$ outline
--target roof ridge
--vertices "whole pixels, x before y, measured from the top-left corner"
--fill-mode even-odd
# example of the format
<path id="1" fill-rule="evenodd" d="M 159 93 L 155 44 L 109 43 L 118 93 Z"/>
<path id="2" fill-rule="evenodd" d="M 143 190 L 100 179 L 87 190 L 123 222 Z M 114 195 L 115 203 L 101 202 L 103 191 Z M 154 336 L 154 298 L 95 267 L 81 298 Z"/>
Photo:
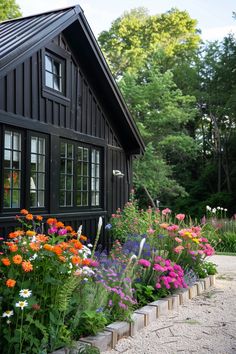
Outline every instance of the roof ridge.
<path id="1" fill-rule="evenodd" d="M 41 12 L 36 14 L 32 14 L 27 16 L 23 16 L 11 19 L 3 20 L 5 21 L 0 21 L 0 24 L 12 22 L 14 22 L 30 18 L 48 14 L 51 13 L 59 12 L 64 10 L 75 9 L 76 14 L 77 13 L 81 11 L 84 12 L 80 5 L 78 4 L 76 5 L 70 6 L 58 8 L 53 10 L 49 10 L 44 12 Z"/>

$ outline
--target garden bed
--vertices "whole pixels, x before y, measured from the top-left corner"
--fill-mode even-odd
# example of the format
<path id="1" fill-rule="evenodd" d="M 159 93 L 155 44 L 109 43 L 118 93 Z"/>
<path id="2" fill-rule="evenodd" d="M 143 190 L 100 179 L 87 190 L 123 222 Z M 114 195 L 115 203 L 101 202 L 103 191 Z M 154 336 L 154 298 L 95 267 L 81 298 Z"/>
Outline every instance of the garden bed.
<path id="1" fill-rule="evenodd" d="M 113 323 L 105 327 L 104 331 L 100 332 L 95 336 L 88 336 L 83 338 L 79 341 L 77 341 L 72 349 L 64 348 L 55 351 L 51 354 L 77 354 L 79 350 L 86 345 L 92 346 L 97 348 L 102 352 L 109 350 L 114 349 L 119 340 L 125 337 L 137 335 L 136 334 L 141 330 L 157 320 L 160 316 L 166 316 L 170 311 L 179 309 L 179 306 L 186 304 L 187 302 L 195 297 L 200 295 L 206 291 L 211 287 L 215 285 L 215 275 L 213 275 L 200 280 L 190 287 L 186 289 L 179 290 L 174 294 L 165 298 L 152 302 L 145 306 L 135 311 L 134 312 L 131 317 L 131 322 L 119 321 Z"/>

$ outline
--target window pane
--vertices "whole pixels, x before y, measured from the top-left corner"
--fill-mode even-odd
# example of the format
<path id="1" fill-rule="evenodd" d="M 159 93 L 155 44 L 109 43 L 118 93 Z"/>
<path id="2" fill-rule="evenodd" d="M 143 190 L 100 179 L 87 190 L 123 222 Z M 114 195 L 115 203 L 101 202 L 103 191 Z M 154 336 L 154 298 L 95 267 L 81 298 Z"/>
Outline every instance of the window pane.
<path id="1" fill-rule="evenodd" d="M 88 204 L 88 193 L 87 192 L 83 192 L 83 197 L 82 202 L 83 206 L 87 206 Z"/>
<path id="2" fill-rule="evenodd" d="M 51 73 L 52 71 L 52 58 L 50 57 L 51 56 L 45 55 L 45 66 L 46 70 L 50 71 Z"/>
<path id="3" fill-rule="evenodd" d="M 5 188 L 5 184 L 4 186 L 4 208 L 9 208 L 11 207 L 10 202 L 11 204 L 11 190 L 9 188 Z"/>
<path id="4" fill-rule="evenodd" d="M 20 133 L 9 131 L 5 131 L 4 136 L 4 159 L 3 164 L 4 172 L 3 170 L 4 178 L 4 199 L 3 204 L 4 208 L 20 208 L 20 196 L 21 174 L 21 137 Z"/>
<path id="5" fill-rule="evenodd" d="M 20 189 L 20 172 L 18 171 L 14 171 L 13 170 L 12 175 L 13 188 L 17 188 Z"/>
<path id="6" fill-rule="evenodd" d="M 7 131 L 5 133 L 4 148 L 12 149 L 10 148 L 12 148 L 11 143 L 12 133 Z"/>
<path id="7" fill-rule="evenodd" d="M 36 206 L 40 207 L 44 207 L 45 203 L 44 196 L 45 198 L 45 192 L 43 191 L 38 191 L 38 205 Z"/>
<path id="8" fill-rule="evenodd" d="M 45 172 L 45 156 L 43 155 L 38 155 L 38 166 L 37 171 L 40 172 Z"/>
<path id="9" fill-rule="evenodd" d="M 45 155 L 45 139 L 43 138 L 39 138 L 39 142 L 38 140 L 39 146 L 39 154 L 41 154 Z"/>
<path id="10" fill-rule="evenodd" d="M 31 154 L 36 153 L 37 153 L 37 142 L 38 138 L 36 137 L 31 137 Z"/>
<path id="11" fill-rule="evenodd" d="M 20 134 L 14 132 L 13 137 L 13 149 L 15 150 L 19 150 L 17 151 L 21 150 L 20 144 L 21 146 L 20 138 Z"/>
<path id="12" fill-rule="evenodd" d="M 83 178 L 83 190 L 86 191 L 88 190 L 88 178 Z"/>
<path id="13" fill-rule="evenodd" d="M 73 164 L 72 160 L 67 160 L 67 172 L 66 170 L 67 174 L 72 174 L 73 172 Z"/>
<path id="14" fill-rule="evenodd" d="M 100 152 L 98 151 L 96 151 L 96 163 L 98 163 L 99 165 L 100 161 Z"/>
<path id="15" fill-rule="evenodd" d="M 65 175 L 61 174 L 60 179 L 60 189 L 65 189 Z"/>
<path id="16" fill-rule="evenodd" d="M 91 202 L 92 206 L 95 206 L 96 204 L 96 196 L 95 192 L 92 192 L 92 198 Z"/>
<path id="17" fill-rule="evenodd" d="M 58 76 L 61 76 L 61 63 L 57 62 L 54 58 L 53 61 L 53 73 Z"/>
<path id="18" fill-rule="evenodd" d="M 45 74 L 45 82 L 46 86 L 51 87 L 49 88 L 53 88 L 53 74 L 50 73 L 46 71 Z"/>
<path id="19" fill-rule="evenodd" d="M 44 207 L 45 199 L 45 142 L 46 141 L 44 138 L 40 138 L 36 136 L 31 136 L 31 166 L 30 176 L 31 174 L 30 183 L 30 202 L 31 207 Z"/>
<path id="20" fill-rule="evenodd" d="M 77 206 L 81 206 L 82 204 L 81 192 L 77 192 L 77 198 L 76 202 Z"/>
<path id="21" fill-rule="evenodd" d="M 88 163 L 84 163 L 83 168 L 83 174 L 84 176 L 88 176 Z"/>
<path id="22" fill-rule="evenodd" d="M 98 165 L 96 165 L 96 177 L 99 177 L 100 175 L 100 166 Z"/>
<path id="23" fill-rule="evenodd" d="M 65 192 L 64 191 L 60 191 L 60 205 L 63 206 L 65 205 Z"/>
<path id="24" fill-rule="evenodd" d="M 96 198 L 95 203 L 97 207 L 100 203 L 100 196 L 98 192 L 96 194 Z"/>
<path id="25" fill-rule="evenodd" d="M 66 205 L 68 206 L 72 206 L 72 192 L 66 192 Z"/>
<path id="26" fill-rule="evenodd" d="M 82 177 L 77 177 L 77 190 L 82 190 Z"/>
<path id="27" fill-rule="evenodd" d="M 12 208 L 19 208 L 20 206 L 20 191 L 18 190 L 12 190 Z"/>
<path id="28" fill-rule="evenodd" d="M 66 152 L 66 144 L 62 142 L 60 146 L 60 153 L 61 157 L 65 157 L 66 155 L 65 156 Z"/>
<path id="29" fill-rule="evenodd" d="M 73 180 L 72 176 L 67 176 L 66 181 L 66 190 L 70 191 L 73 190 Z"/>
<path id="30" fill-rule="evenodd" d="M 67 144 L 67 157 L 72 158 L 73 158 L 73 145 L 71 144 Z"/>
<path id="31" fill-rule="evenodd" d="M 89 157 L 88 153 L 88 149 L 86 147 L 83 152 L 84 156 L 83 155 L 83 160 L 86 162 L 88 162 L 88 155 Z"/>
<path id="32" fill-rule="evenodd" d="M 45 190 L 45 174 L 41 173 L 39 173 L 38 176 L 38 188 L 43 190 L 44 188 Z"/>
<path id="33" fill-rule="evenodd" d="M 95 163 L 96 161 L 96 151 L 94 150 L 92 150 L 92 163 Z"/>
<path id="34" fill-rule="evenodd" d="M 53 79 L 53 88 L 58 91 L 61 91 L 61 78 L 57 76 L 54 76 Z"/>
<path id="35" fill-rule="evenodd" d="M 83 148 L 82 147 L 78 147 L 77 155 L 77 159 L 80 161 L 84 160 L 83 159 Z"/>

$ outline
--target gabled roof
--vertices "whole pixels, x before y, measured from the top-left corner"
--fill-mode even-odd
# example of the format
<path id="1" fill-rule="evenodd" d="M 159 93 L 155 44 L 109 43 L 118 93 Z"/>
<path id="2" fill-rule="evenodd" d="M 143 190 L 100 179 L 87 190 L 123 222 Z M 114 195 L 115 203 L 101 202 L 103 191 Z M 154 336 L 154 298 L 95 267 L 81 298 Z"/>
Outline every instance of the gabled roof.
<path id="1" fill-rule="evenodd" d="M 109 109 L 117 120 L 115 124 L 120 136 L 123 137 L 123 145 L 132 153 L 143 153 L 145 146 L 135 123 L 130 114 L 118 87 L 114 80 L 102 53 L 81 8 L 78 5 L 36 15 L 5 21 L 0 23 L 0 78 L 12 70 L 26 58 L 45 45 L 56 36 L 63 31 L 68 38 L 74 54 L 78 54 L 78 60 L 85 68 L 89 69 L 90 74 L 103 94 L 106 98 L 106 102 L 109 102 Z M 82 47 L 84 50 L 77 50 Z"/>

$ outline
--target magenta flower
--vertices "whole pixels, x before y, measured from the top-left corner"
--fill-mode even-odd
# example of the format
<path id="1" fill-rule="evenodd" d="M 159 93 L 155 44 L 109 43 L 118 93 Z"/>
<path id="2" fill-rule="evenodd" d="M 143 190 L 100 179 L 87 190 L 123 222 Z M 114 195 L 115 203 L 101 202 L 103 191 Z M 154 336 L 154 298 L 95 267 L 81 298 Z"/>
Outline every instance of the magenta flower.
<path id="1" fill-rule="evenodd" d="M 65 229 L 61 229 L 58 231 L 58 235 L 66 235 L 67 234 L 67 230 Z"/>
<path id="2" fill-rule="evenodd" d="M 140 259 L 138 262 L 138 264 L 142 265 L 142 266 L 147 268 L 148 266 L 149 268 L 151 264 L 150 261 L 144 259 Z"/>
<path id="3" fill-rule="evenodd" d="M 161 287 L 161 284 L 160 283 L 156 283 L 155 287 L 158 289 L 162 288 Z"/>
<path id="4" fill-rule="evenodd" d="M 48 233 L 51 234 L 52 234 L 56 233 L 58 229 L 55 227 L 50 227 L 52 228 L 48 229 Z"/>

